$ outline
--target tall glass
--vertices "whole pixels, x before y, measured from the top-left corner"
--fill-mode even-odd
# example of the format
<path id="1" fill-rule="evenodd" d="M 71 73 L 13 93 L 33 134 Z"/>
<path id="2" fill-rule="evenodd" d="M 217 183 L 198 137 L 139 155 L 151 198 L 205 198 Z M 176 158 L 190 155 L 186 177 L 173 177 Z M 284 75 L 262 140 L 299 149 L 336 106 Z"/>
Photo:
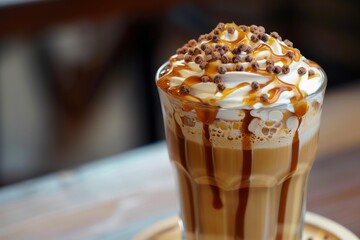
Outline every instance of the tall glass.
<path id="1" fill-rule="evenodd" d="M 318 137 L 323 99 L 327 82 L 325 73 L 321 70 L 323 81 L 321 88 L 314 94 L 307 96 L 305 100 L 294 105 L 290 104 L 276 107 L 259 109 L 225 109 L 177 99 L 158 88 L 162 106 L 169 155 L 175 172 L 180 213 L 180 226 L 183 239 L 198 240 L 301 240 L 305 210 L 308 177 L 316 155 Z M 158 70 L 157 79 L 165 64 Z"/>

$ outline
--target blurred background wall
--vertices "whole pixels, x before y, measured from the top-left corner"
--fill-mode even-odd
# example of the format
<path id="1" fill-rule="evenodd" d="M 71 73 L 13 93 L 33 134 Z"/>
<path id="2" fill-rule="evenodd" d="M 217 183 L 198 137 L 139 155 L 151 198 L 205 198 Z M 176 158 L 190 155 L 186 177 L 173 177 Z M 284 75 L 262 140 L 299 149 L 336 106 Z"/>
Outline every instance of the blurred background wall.
<path id="1" fill-rule="evenodd" d="M 359 1 L 344 0 L 316 1 L 307 0 L 243 1 L 163 1 L 159 0 L 151 1 L 111 1 L 58 0 L 50 1 L 0 1 L 0 186 L 5 185 L 98 159 L 162 139 L 163 135 L 162 119 L 154 79 L 157 68 L 185 42 L 211 30 L 219 21 L 262 25 L 269 31 L 275 31 L 294 42 L 295 47 L 299 48 L 306 57 L 319 63 L 328 74 L 330 92 L 343 85 L 348 85 L 355 81 L 360 81 L 359 73 L 360 65 L 358 58 L 360 51 L 359 36 Z"/>

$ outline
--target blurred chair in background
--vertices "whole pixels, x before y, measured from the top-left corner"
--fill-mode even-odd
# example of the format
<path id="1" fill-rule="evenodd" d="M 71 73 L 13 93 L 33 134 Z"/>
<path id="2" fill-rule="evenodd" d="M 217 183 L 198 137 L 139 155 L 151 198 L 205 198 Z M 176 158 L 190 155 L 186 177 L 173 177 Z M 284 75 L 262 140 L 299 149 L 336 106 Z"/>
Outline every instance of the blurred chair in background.
<path id="1" fill-rule="evenodd" d="M 359 23 L 357 17 L 358 1 L 315 1 L 305 0 L 300 2 L 280 0 L 275 2 L 256 0 L 245 3 L 233 0 L 227 1 L 197 1 L 180 3 L 176 1 L 113 1 L 58 0 L 54 1 L 28 1 L 11 5 L 0 5 L 0 186 L 65 168 L 73 167 L 85 162 L 109 156 L 134 147 L 152 142 L 163 138 L 163 128 L 154 80 L 155 71 L 184 42 L 212 29 L 218 21 L 265 25 L 267 31 L 277 31 L 294 42 L 304 55 L 321 63 L 328 75 L 330 88 L 358 78 L 359 63 L 354 53 L 359 53 L 358 34 L 354 27 Z"/>

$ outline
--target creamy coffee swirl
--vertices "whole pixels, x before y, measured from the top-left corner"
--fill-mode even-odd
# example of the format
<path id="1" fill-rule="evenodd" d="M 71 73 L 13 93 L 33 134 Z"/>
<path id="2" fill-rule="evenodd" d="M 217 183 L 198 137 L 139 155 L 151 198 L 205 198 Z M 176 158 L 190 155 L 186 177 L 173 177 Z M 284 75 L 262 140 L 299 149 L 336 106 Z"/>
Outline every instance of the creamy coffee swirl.
<path id="1" fill-rule="evenodd" d="M 299 50 L 292 47 L 292 43 L 288 40 L 284 40 L 275 32 L 267 34 L 263 27 L 253 25 L 249 27 L 243 25 L 239 26 L 233 23 L 224 24 L 220 23 L 211 33 L 200 36 L 198 41 L 191 40 L 176 52 L 178 53 L 171 57 L 166 71 L 162 73 L 162 77 L 158 80 L 157 84 L 161 89 L 178 98 L 193 102 L 197 102 L 212 106 L 229 109 L 257 109 L 288 104 L 288 110 L 294 112 L 298 110 L 293 106 L 305 101 L 305 97 L 314 93 L 321 87 L 324 77 L 318 65 L 302 56 Z M 299 108 L 299 115 L 304 115 L 304 109 Z"/>

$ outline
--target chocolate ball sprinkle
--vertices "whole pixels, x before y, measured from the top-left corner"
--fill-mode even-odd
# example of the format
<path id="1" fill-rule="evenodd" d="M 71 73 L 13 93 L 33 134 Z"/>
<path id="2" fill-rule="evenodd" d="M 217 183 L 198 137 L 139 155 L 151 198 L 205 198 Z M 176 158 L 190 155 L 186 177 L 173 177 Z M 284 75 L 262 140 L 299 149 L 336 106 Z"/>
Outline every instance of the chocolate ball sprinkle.
<path id="1" fill-rule="evenodd" d="M 274 72 L 275 66 L 271 64 L 270 64 L 266 66 L 266 71 L 270 73 Z"/>
<path id="2" fill-rule="evenodd" d="M 251 40 L 251 41 L 255 43 L 259 41 L 259 39 L 258 35 L 254 34 L 253 35 L 252 34 L 250 38 Z"/>
<path id="3" fill-rule="evenodd" d="M 184 58 L 184 54 L 178 54 L 176 58 L 178 60 L 183 60 Z"/>
<path id="4" fill-rule="evenodd" d="M 258 62 L 254 61 L 250 63 L 252 64 L 251 65 L 252 69 L 257 70 L 259 69 L 259 65 Z"/>
<path id="5" fill-rule="evenodd" d="M 266 60 L 266 65 L 274 65 L 274 60 L 270 59 Z"/>
<path id="6" fill-rule="evenodd" d="M 213 33 L 216 35 L 219 35 L 220 34 L 220 30 L 218 29 L 214 29 Z"/>
<path id="7" fill-rule="evenodd" d="M 203 76 L 199 79 L 203 82 L 210 82 L 211 80 L 211 78 L 209 76 L 205 75 Z"/>
<path id="8" fill-rule="evenodd" d="M 241 51 L 240 52 L 239 48 L 234 48 L 232 51 L 232 53 L 236 55 L 240 53 Z"/>
<path id="9" fill-rule="evenodd" d="M 192 55 L 194 55 L 194 50 L 190 49 L 189 49 L 187 53 L 187 54 Z"/>
<path id="10" fill-rule="evenodd" d="M 235 68 L 236 71 L 243 71 L 244 69 L 244 68 L 242 64 L 237 64 Z"/>
<path id="11" fill-rule="evenodd" d="M 247 26 L 245 25 L 239 25 L 239 28 L 244 32 L 248 31 L 247 30 Z"/>
<path id="12" fill-rule="evenodd" d="M 294 57 L 294 52 L 290 51 L 287 51 L 285 55 L 291 59 Z"/>
<path id="13" fill-rule="evenodd" d="M 311 76 L 315 74 L 314 70 L 309 69 L 311 70 L 308 71 L 308 75 Z"/>
<path id="14" fill-rule="evenodd" d="M 218 69 L 218 73 L 221 74 L 225 74 L 226 72 L 226 71 L 225 67 L 220 66 Z"/>
<path id="15" fill-rule="evenodd" d="M 261 33 L 265 33 L 265 28 L 262 26 L 258 26 L 258 31 Z"/>
<path id="16" fill-rule="evenodd" d="M 189 87 L 185 85 L 181 85 L 180 88 L 180 92 L 181 94 L 185 94 L 186 95 L 190 93 L 190 88 Z"/>
<path id="17" fill-rule="evenodd" d="M 213 35 L 212 37 L 212 41 L 216 43 L 216 41 L 217 43 L 220 39 L 218 35 Z"/>
<path id="18" fill-rule="evenodd" d="M 195 48 L 194 51 L 194 55 L 196 55 L 201 54 L 201 50 L 199 48 Z"/>
<path id="19" fill-rule="evenodd" d="M 212 54 L 212 58 L 213 60 L 217 60 L 221 58 L 221 54 L 217 51 L 214 51 Z"/>
<path id="20" fill-rule="evenodd" d="M 185 62 L 189 62 L 192 61 L 192 55 L 186 54 L 184 58 Z"/>
<path id="21" fill-rule="evenodd" d="M 289 47 L 293 47 L 293 44 L 290 40 L 286 39 L 285 38 L 284 43 Z"/>
<path id="22" fill-rule="evenodd" d="M 235 30 L 235 28 L 231 26 L 227 29 L 227 32 L 230 34 L 234 34 Z"/>
<path id="23" fill-rule="evenodd" d="M 254 25 L 252 25 L 250 26 L 250 30 L 253 34 L 254 32 L 254 31 L 258 30 L 258 26 Z"/>
<path id="24" fill-rule="evenodd" d="M 194 61 L 196 64 L 200 64 L 203 60 L 204 59 L 200 56 L 196 56 L 194 60 Z"/>
<path id="25" fill-rule="evenodd" d="M 244 52 L 248 49 L 248 45 L 241 43 L 240 43 L 238 47 L 238 49 L 242 52 Z"/>
<path id="26" fill-rule="evenodd" d="M 229 61 L 229 60 L 224 54 L 221 58 L 221 62 L 225 64 L 230 62 Z"/>
<path id="27" fill-rule="evenodd" d="M 306 74 L 307 71 L 306 70 L 304 67 L 300 67 L 297 72 L 298 72 L 299 75 L 303 75 Z"/>
<path id="28" fill-rule="evenodd" d="M 215 27 L 221 30 L 223 30 L 225 26 L 226 25 L 222 22 L 218 23 L 219 24 Z"/>
<path id="29" fill-rule="evenodd" d="M 218 87 L 219 91 L 221 91 L 225 90 L 226 86 L 225 88 L 225 85 L 221 82 L 217 84 L 217 89 Z"/>
<path id="30" fill-rule="evenodd" d="M 256 91 L 256 90 L 260 89 L 258 88 L 260 87 L 258 82 L 257 81 L 253 81 L 251 84 L 251 88 Z"/>
<path id="31" fill-rule="evenodd" d="M 219 83 L 223 80 L 222 79 L 220 75 L 216 75 L 214 78 L 214 83 L 218 84 Z"/>
<path id="32" fill-rule="evenodd" d="M 271 36 L 276 39 L 281 40 L 281 39 L 280 35 L 276 32 L 271 32 L 270 35 Z"/>
<path id="33" fill-rule="evenodd" d="M 272 71 L 276 74 L 278 74 L 282 72 L 282 68 L 279 66 L 275 66 L 274 70 Z"/>
<path id="34" fill-rule="evenodd" d="M 268 41 L 268 37 L 266 33 L 261 33 L 260 38 L 263 42 L 267 42 Z"/>
<path id="35" fill-rule="evenodd" d="M 290 67 L 287 65 L 283 65 L 282 67 L 282 71 L 285 75 L 286 74 L 290 72 Z"/>
<path id="36" fill-rule="evenodd" d="M 236 55 L 232 58 L 232 62 L 235 63 L 237 63 L 241 61 L 241 59 L 240 55 Z"/>
<path id="37" fill-rule="evenodd" d="M 229 46 L 227 45 L 223 45 L 222 48 L 225 52 L 229 51 Z"/>
<path id="38" fill-rule="evenodd" d="M 207 47 L 206 47 L 204 51 L 205 54 L 211 54 L 213 50 L 211 49 L 213 48 Z"/>
<path id="39" fill-rule="evenodd" d="M 268 102 L 269 100 L 268 95 L 266 94 L 262 94 L 260 97 L 261 101 L 264 102 Z"/>
<path id="40" fill-rule="evenodd" d="M 185 48 L 178 48 L 176 52 L 178 54 L 185 54 L 187 51 L 187 49 Z"/>
<path id="41" fill-rule="evenodd" d="M 204 44 L 201 44 L 200 48 L 202 48 L 200 49 L 204 51 L 208 46 L 207 44 L 203 43 Z"/>
<path id="42" fill-rule="evenodd" d="M 253 57 L 250 55 L 246 55 L 245 60 L 246 62 L 250 62 L 253 61 Z"/>
<path id="43" fill-rule="evenodd" d="M 192 39 L 188 41 L 188 45 L 191 47 L 196 46 L 197 42 L 195 39 Z"/>
<path id="44" fill-rule="evenodd" d="M 248 46 L 245 52 L 248 53 L 252 53 L 253 52 L 253 48 L 250 46 Z"/>
<path id="45" fill-rule="evenodd" d="M 202 69 L 206 69 L 208 66 L 209 65 L 208 62 L 204 61 L 201 61 L 199 65 L 200 68 Z"/>

